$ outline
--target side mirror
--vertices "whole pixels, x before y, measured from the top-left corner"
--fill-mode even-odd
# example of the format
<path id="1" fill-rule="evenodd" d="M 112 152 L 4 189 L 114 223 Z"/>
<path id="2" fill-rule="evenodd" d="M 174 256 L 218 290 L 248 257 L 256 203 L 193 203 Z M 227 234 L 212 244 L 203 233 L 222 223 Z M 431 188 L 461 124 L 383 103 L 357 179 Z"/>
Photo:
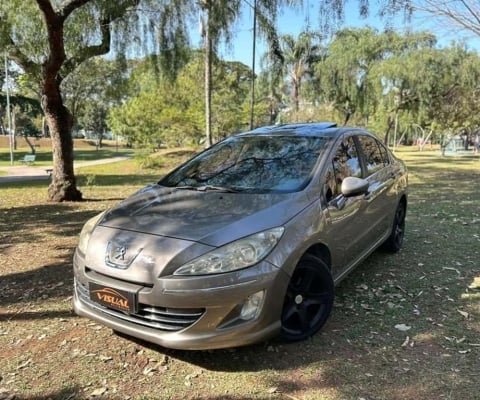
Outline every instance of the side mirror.
<path id="1" fill-rule="evenodd" d="M 352 197 L 367 194 L 369 186 L 369 184 L 367 180 L 355 177 L 347 177 L 342 181 L 341 190 L 344 197 Z"/>

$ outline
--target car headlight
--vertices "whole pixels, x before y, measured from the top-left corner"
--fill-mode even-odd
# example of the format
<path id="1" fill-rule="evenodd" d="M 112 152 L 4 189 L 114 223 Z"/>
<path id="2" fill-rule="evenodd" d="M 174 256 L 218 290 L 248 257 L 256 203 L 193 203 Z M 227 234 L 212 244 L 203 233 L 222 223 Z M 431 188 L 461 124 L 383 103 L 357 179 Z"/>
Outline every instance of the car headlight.
<path id="1" fill-rule="evenodd" d="M 271 229 L 237 240 L 205 254 L 182 266 L 175 271 L 173 275 L 200 275 L 215 274 L 229 272 L 245 268 L 254 265 L 266 257 L 279 241 L 284 231 L 284 227 L 279 227 Z"/>
<path id="2" fill-rule="evenodd" d="M 90 219 L 84 225 L 80 234 L 79 241 L 77 248 L 81 253 L 86 254 L 87 247 L 92 233 L 97 224 L 103 217 L 106 212 L 106 210 Z"/>

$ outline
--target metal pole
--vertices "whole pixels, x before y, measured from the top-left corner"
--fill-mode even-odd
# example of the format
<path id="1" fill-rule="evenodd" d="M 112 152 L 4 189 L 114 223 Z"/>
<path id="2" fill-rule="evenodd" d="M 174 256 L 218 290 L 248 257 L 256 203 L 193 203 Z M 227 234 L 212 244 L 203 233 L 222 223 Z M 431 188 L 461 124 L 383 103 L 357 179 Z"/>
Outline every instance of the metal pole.
<path id="1" fill-rule="evenodd" d="M 11 126 L 11 121 L 10 102 L 9 87 L 8 66 L 7 59 L 7 55 L 5 52 L 5 81 L 7 100 L 7 119 L 8 123 L 9 139 L 10 157 L 10 161 L 12 166 L 14 161 L 13 154 L 14 141 L 13 134 Z"/>
<path id="2" fill-rule="evenodd" d="M 397 110 L 395 117 L 394 135 L 393 148 L 393 153 L 395 153 L 396 147 L 397 130 L 398 126 L 398 112 Z"/>
<path id="3" fill-rule="evenodd" d="M 257 13 L 256 0 L 254 0 L 253 9 L 253 41 L 252 68 L 251 97 L 250 121 L 250 130 L 252 130 L 254 126 L 254 116 L 255 94 L 255 69 L 256 47 L 256 37 Z"/>

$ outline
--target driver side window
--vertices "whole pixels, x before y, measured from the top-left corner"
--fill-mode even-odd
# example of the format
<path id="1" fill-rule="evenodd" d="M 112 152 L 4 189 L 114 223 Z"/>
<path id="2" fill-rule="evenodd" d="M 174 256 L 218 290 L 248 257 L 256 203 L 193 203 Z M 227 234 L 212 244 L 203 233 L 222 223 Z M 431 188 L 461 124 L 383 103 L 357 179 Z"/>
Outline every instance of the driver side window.
<path id="1" fill-rule="evenodd" d="M 328 170 L 326 176 L 326 183 L 327 187 L 326 198 L 329 201 L 338 196 L 341 192 L 341 187 L 343 180 L 347 177 L 362 177 L 362 172 L 359 158 L 353 137 L 348 137 L 342 141 L 338 147 L 332 162 L 331 166 Z"/>

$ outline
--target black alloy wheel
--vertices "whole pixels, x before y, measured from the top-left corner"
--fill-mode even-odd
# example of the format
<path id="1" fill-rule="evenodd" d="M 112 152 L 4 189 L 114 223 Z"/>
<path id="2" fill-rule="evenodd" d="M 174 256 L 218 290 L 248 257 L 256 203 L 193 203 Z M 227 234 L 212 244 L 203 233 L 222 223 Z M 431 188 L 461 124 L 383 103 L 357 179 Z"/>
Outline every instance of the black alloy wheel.
<path id="1" fill-rule="evenodd" d="M 314 334 L 324 325 L 328 318 L 333 307 L 334 293 L 334 283 L 329 269 L 325 263 L 319 258 L 307 253 L 299 262 L 291 278 L 284 301 L 281 320 L 282 326 L 281 336 L 288 341 L 299 341 L 307 338 Z"/>
<path id="2" fill-rule="evenodd" d="M 392 230 L 390 235 L 384 243 L 383 248 L 391 252 L 397 252 L 402 248 L 405 231 L 405 225 L 406 209 L 406 205 L 404 201 L 401 201 L 397 207 L 395 214 Z"/>

